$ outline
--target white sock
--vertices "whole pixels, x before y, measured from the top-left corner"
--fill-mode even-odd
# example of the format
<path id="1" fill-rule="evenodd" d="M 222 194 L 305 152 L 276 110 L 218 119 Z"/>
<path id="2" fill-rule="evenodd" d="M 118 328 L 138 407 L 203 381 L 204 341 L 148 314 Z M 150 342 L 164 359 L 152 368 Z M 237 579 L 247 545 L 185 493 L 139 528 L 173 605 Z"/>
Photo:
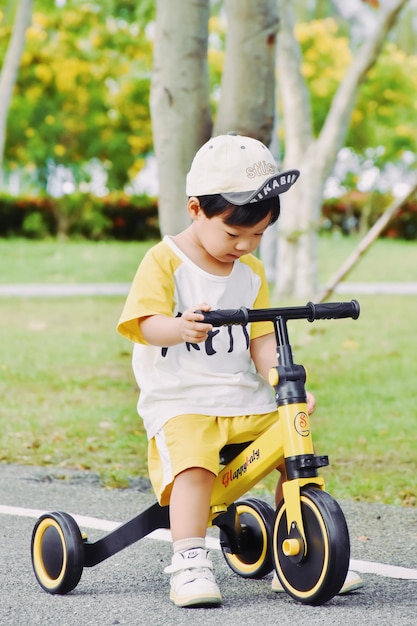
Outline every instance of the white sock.
<path id="1" fill-rule="evenodd" d="M 206 544 L 205 537 L 190 537 L 173 542 L 173 547 L 174 553 L 187 551 L 193 549 L 206 549 Z"/>

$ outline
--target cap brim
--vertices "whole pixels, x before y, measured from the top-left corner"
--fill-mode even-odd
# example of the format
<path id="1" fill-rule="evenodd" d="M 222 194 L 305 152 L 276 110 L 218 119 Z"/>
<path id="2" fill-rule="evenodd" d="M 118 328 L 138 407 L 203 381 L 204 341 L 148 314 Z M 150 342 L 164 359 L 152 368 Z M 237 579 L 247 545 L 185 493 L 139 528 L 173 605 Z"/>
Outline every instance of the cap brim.
<path id="1" fill-rule="evenodd" d="M 239 206 L 266 200 L 277 196 L 288 191 L 298 178 L 301 173 L 297 170 L 288 170 L 286 171 L 275 174 L 267 179 L 259 188 L 254 191 L 240 192 L 235 192 L 219 193 L 223 198 L 232 204 Z"/>

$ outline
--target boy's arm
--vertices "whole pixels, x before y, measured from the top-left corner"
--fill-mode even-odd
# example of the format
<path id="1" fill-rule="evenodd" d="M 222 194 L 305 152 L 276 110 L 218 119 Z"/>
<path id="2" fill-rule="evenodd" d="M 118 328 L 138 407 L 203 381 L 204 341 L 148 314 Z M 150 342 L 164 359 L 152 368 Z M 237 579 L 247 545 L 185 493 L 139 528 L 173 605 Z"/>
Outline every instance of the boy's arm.
<path id="1" fill-rule="evenodd" d="M 157 314 L 141 318 L 139 320 L 140 329 L 144 339 L 150 344 L 156 346 L 167 347 L 184 342 L 195 343 L 204 342 L 208 336 L 208 332 L 212 330 L 212 324 L 201 323 L 205 316 L 194 311 L 199 310 L 206 311 L 210 310 L 210 306 L 206 304 L 201 304 L 183 312 L 180 317 L 172 317 L 161 314 Z"/>
<path id="2" fill-rule="evenodd" d="M 251 339 L 250 346 L 251 357 L 254 362 L 257 371 L 258 371 L 267 381 L 270 369 L 278 364 L 278 359 L 277 355 L 276 342 L 274 333 L 267 334 Z"/>

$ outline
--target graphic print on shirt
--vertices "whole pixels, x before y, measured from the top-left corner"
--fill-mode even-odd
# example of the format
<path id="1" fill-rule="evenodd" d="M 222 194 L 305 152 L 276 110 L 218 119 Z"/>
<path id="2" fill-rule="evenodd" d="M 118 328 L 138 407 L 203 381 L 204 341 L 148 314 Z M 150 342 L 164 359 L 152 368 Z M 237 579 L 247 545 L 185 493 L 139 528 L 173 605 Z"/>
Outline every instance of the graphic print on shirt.
<path id="1" fill-rule="evenodd" d="M 214 347 L 213 340 L 220 332 L 220 328 L 215 330 L 209 331 L 207 339 L 204 343 L 206 354 L 209 356 L 216 354 L 217 352 Z M 227 330 L 229 337 L 229 347 L 227 353 L 233 353 L 234 344 L 233 331 L 237 331 L 236 327 L 231 326 L 227 326 Z M 250 344 L 250 338 L 246 326 L 239 326 L 244 336 L 246 344 L 246 349 L 248 349 Z M 185 342 L 186 349 L 190 352 L 192 348 L 197 351 L 201 350 L 199 344 Z M 161 350 L 161 356 L 166 357 L 168 351 L 168 347 L 163 347 Z M 181 317 L 182 313 L 178 312 L 176 317 Z"/>

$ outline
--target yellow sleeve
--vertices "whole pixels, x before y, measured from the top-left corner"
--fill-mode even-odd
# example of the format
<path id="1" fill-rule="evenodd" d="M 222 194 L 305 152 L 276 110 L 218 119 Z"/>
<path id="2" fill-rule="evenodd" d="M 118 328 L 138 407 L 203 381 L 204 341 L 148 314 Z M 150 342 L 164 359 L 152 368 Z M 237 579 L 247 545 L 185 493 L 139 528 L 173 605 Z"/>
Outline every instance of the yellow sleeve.
<path id="1" fill-rule="evenodd" d="M 263 264 L 259 259 L 252 255 L 246 255 L 239 260 L 250 266 L 253 271 L 259 276 L 261 283 L 258 293 L 252 308 L 257 309 L 270 307 L 270 298 L 268 282 L 267 281 Z M 258 322 L 251 324 L 250 338 L 251 340 L 258 337 L 275 332 L 272 322 Z"/>
<path id="2" fill-rule="evenodd" d="M 181 264 L 181 260 L 175 255 L 165 243 L 161 242 L 148 251 L 141 263 L 134 278 L 121 315 L 118 324 L 117 329 L 120 334 L 133 342 L 142 343 L 147 343 L 140 332 L 139 319 L 150 315 L 161 314 L 172 316 L 175 305 L 174 298 L 174 273 L 177 267 Z"/>

